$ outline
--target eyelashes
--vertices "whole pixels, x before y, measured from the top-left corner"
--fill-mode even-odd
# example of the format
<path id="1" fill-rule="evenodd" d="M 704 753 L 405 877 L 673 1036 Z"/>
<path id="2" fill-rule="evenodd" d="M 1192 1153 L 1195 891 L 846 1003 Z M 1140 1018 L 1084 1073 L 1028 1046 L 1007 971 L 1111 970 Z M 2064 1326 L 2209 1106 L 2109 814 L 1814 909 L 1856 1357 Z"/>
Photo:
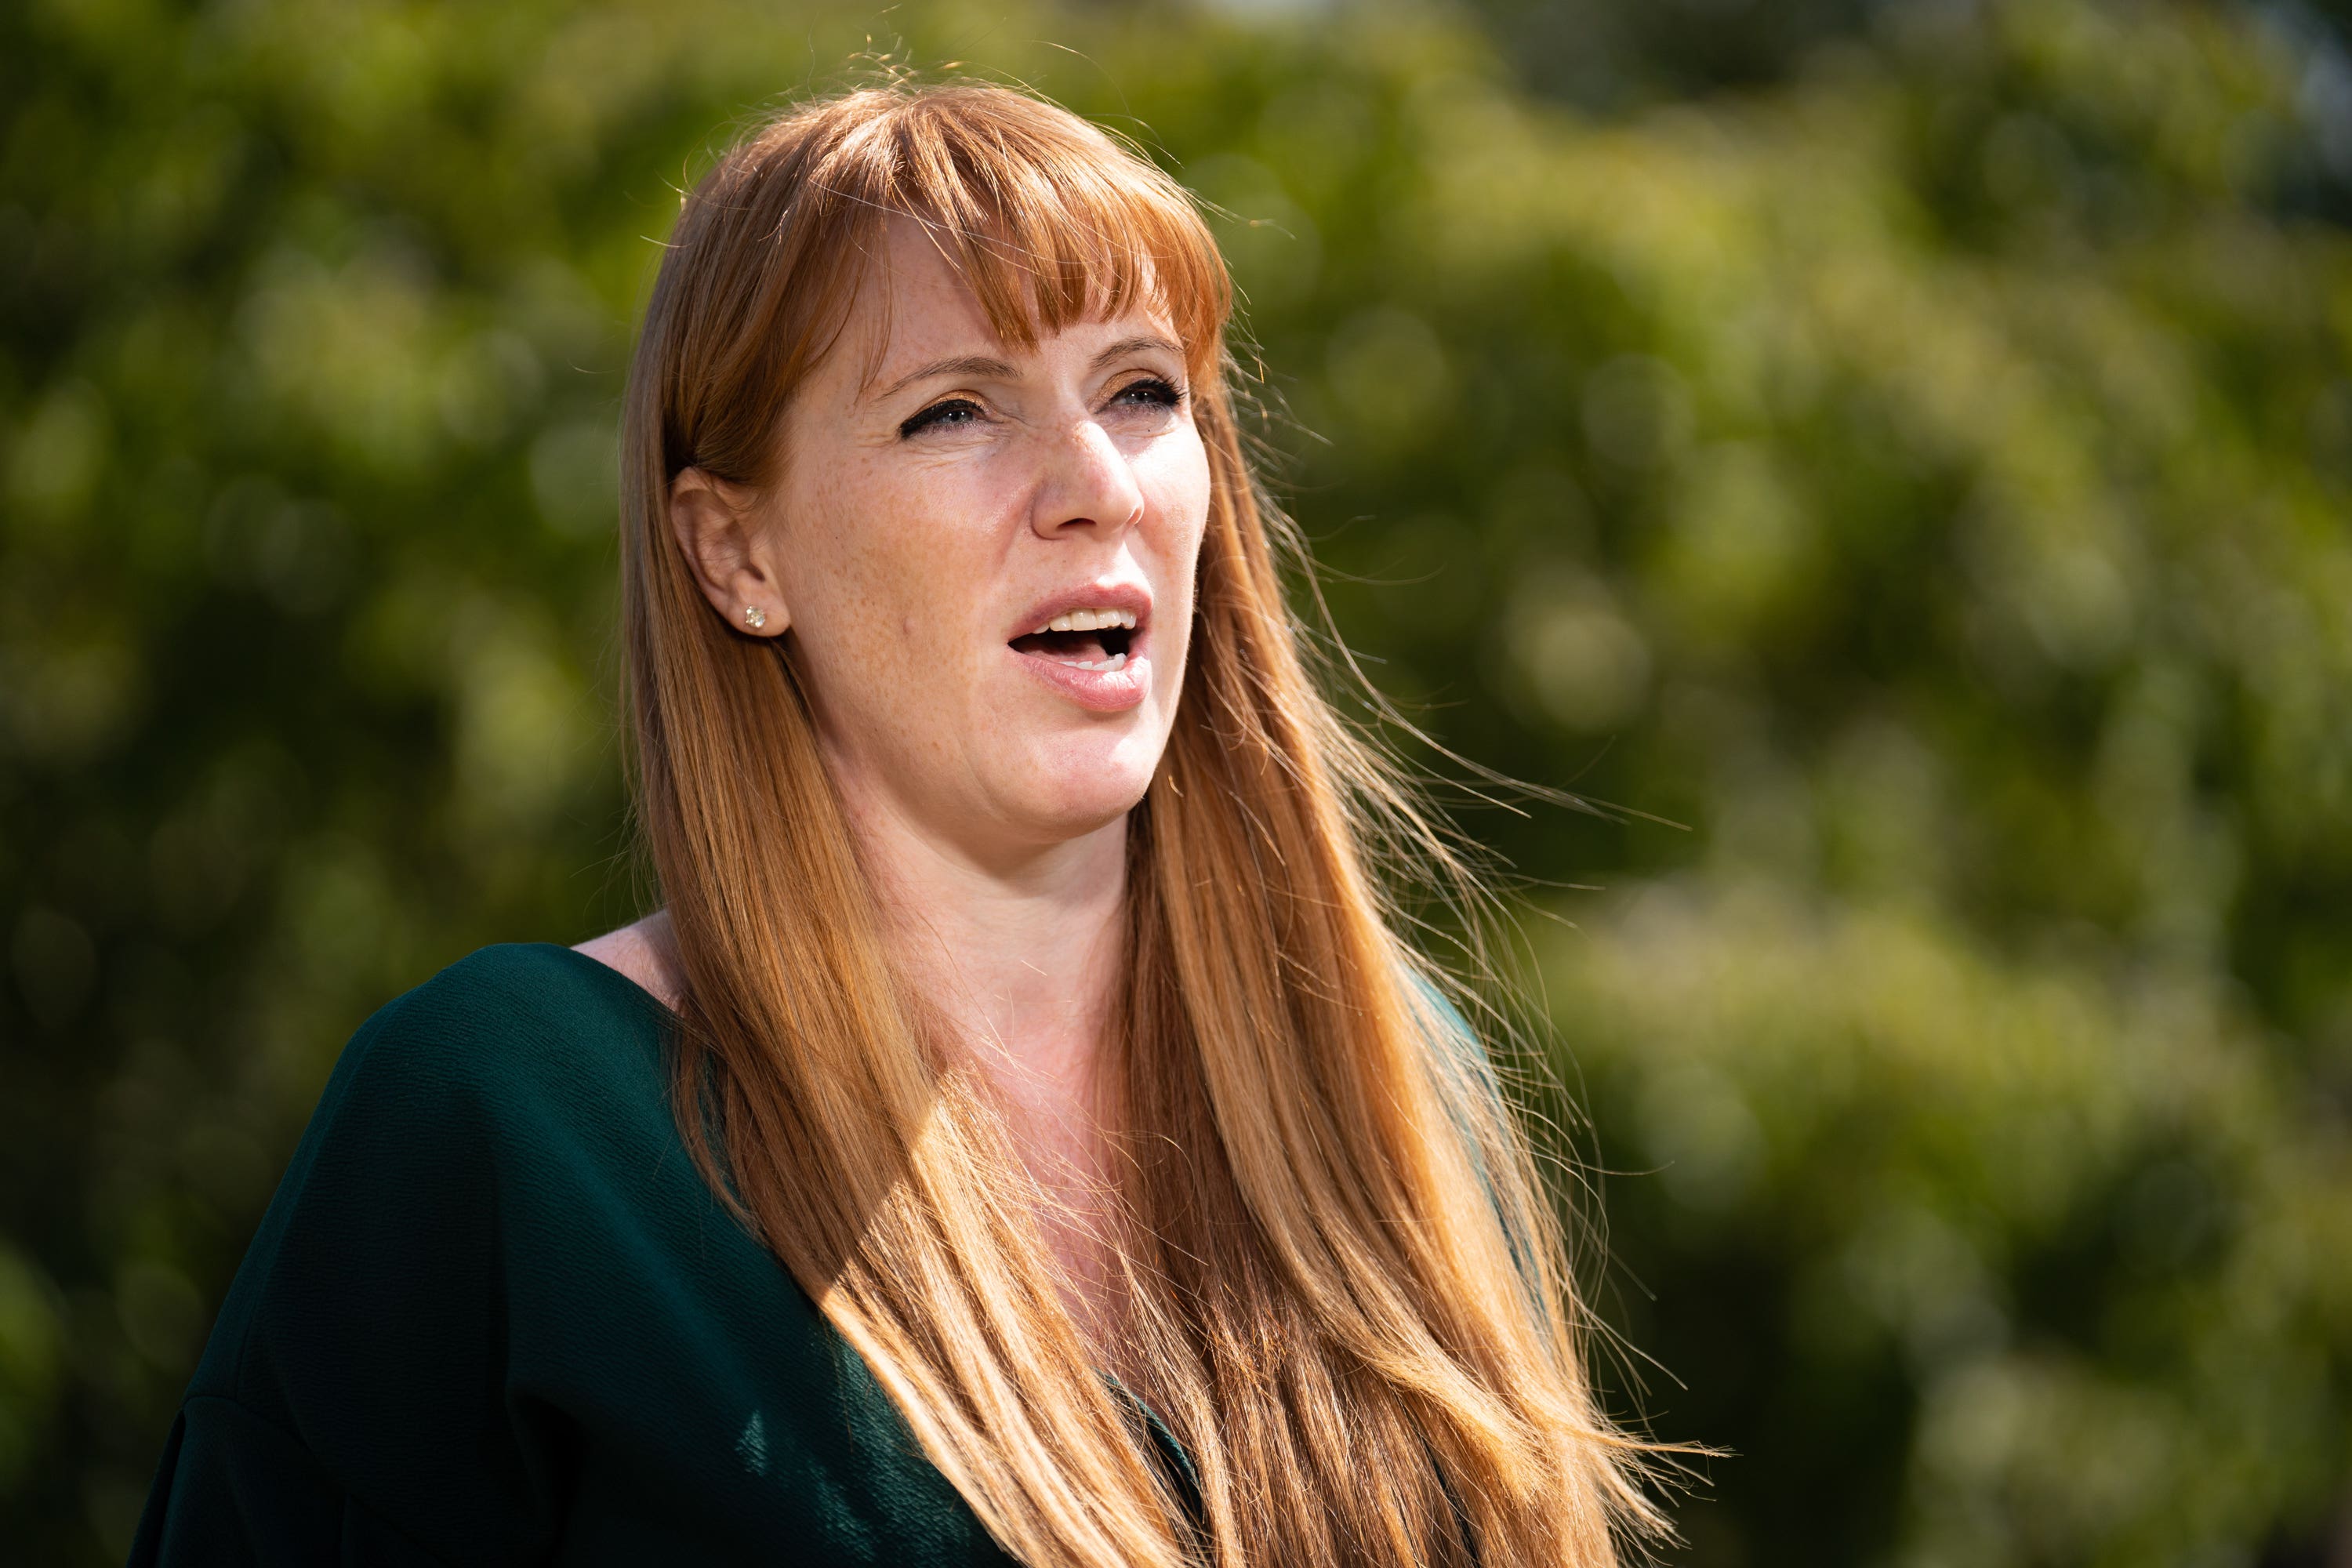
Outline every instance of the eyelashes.
<path id="1" fill-rule="evenodd" d="M 972 399 L 958 396 L 946 399 L 923 409 L 902 422 L 898 430 L 901 439 L 908 438 L 935 426 L 950 428 L 971 424 L 984 416 L 984 411 Z M 1113 399 L 1114 405 L 1141 395 L 1143 401 L 1138 405 L 1171 409 L 1182 405 L 1188 395 L 1185 390 L 1159 376 L 1145 376 L 1122 387 Z"/>
<path id="2" fill-rule="evenodd" d="M 976 417 L 982 410 L 971 400 L 963 398 L 948 399 L 922 410 L 903 422 L 899 427 L 899 435 L 904 439 L 937 425 L 971 423 L 969 419 L 950 420 L 949 416 L 961 411 Z"/>
<path id="3" fill-rule="evenodd" d="M 1181 405 L 1186 395 L 1184 391 L 1160 377 L 1145 377 L 1123 388 L 1118 395 L 1122 398 L 1139 391 L 1150 394 L 1151 402 L 1160 406 L 1172 408 Z"/>

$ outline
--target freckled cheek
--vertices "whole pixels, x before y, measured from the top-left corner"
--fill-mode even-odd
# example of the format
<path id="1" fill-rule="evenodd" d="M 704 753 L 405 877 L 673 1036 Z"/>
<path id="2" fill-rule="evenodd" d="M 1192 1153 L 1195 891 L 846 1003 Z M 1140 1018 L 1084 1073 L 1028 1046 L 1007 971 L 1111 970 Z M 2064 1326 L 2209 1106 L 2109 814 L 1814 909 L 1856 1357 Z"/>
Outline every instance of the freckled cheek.
<path id="1" fill-rule="evenodd" d="M 1161 557 L 1162 569 L 1170 577 L 1162 588 L 1189 597 L 1209 505 L 1210 483 L 1204 458 L 1195 447 L 1192 461 L 1184 461 L 1181 456 L 1148 478 L 1151 549 Z"/>
<path id="2" fill-rule="evenodd" d="M 898 549 L 898 567 L 908 616 L 921 636 L 935 642 L 931 656 L 969 665 L 994 647 L 994 619 L 1004 607 L 989 602 L 989 595 L 1004 576 L 1004 490 L 990 487 L 980 475 L 958 475 L 955 481 L 923 488 L 907 497 Z"/>
<path id="3" fill-rule="evenodd" d="M 839 612 L 826 616 L 835 645 L 854 658 L 875 664 L 896 664 L 910 658 L 967 662 L 976 658 L 974 624 L 982 586 L 1000 574 L 979 520 L 979 500 L 953 484 L 871 486 L 846 497 L 821 549 L 823 573 Z"/>

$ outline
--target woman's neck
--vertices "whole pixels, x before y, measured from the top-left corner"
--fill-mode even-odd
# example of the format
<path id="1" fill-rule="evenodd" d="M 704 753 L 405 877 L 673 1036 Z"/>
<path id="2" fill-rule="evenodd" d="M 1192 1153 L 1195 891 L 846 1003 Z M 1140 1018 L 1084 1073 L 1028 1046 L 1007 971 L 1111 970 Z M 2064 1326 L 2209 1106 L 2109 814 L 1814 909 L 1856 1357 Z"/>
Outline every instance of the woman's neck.
<path id="1" fill-rule="evenodd" d="M 885 938 L 908 981 L 988 1071 L 1073 1090 L 1091 1081 L 1122 961 L 1126 857 L 1124 821 L 1011 864 L 982 865 L 885 812 L 857 814 L 861 852 L 880 900 Z"/>
<path id="2" fill-rule="evenodd" d="M 1118 1288 L 1110 1233 L 1115 1174 L 1109 1156 L 1105 1048 L 1125 954 L 1126 820 L 1029 855 L 982 864 L 886 809 L 852 807 L 850 817 L 880 904 L 885 938 L 899 968 L 992 1090 L 1016 1151 L 1050 1201 L 1041 1226 L 1070 1280 L 1069 1307 L 1106 1352 L 1118 1337 Z"/>

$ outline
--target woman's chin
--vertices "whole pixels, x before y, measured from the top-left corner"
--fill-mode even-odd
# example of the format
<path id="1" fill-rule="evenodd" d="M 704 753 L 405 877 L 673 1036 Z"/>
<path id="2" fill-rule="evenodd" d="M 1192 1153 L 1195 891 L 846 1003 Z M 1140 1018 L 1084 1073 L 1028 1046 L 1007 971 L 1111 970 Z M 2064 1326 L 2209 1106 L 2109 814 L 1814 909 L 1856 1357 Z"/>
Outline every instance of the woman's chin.
<path id="1" fill-rule="evenodd" d="M 1139 803 L 1148 790 L 1158 759 L 1158 749 L 1137 745 L 1106 746 L 1056 746 L 1033 766 L 1023 770 L 1024 777 L 1008 803 L 1042 842 L 1057 842 L 1083 837 L 1118 820 Z"/>

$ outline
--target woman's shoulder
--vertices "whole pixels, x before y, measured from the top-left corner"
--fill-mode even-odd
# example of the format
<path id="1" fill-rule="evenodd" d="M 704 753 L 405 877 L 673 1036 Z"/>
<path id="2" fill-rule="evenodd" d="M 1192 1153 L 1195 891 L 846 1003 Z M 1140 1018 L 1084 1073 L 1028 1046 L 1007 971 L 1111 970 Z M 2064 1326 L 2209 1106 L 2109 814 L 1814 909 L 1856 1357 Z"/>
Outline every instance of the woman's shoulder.
<path id="1" fill-rule="evenodd" d="M 547 942 L 511 942 L 480 948 L 387 1003 L 361 1026 L 340 1057 L 320 1101 L 318 1121 L 387 1123 L 428 1134 L 491 1122 L 516 1128 L 562 1125 L 564 1118 L 548 1114 L 568 1107 L 603 1119 L 662 1109 L 664 1040 L 677 1017 L 663 1002 L 621 971 L 578 950 Z"/>
<path id="2" fill-rule="evenodd" d="M 632 923 L 581 943 L 572 950 L 593 959 L 621 974 L 666 1008 L 678 1008 L 685 991 L 685 970 L 667 910 L 659 910 Z"/>
<path id="3" fill-rule="evenodd" d="M 662 1298 L 703 1255 L 739 1256 L 709 1244 L 718 1226 L 707 1192 L 679 1144 L 668 1101 L 664 1033 L 676 1016 L 624 974 L 572 948 L 536 942 L 491 945 L 467 955 L 378 1009 L 346 1044 L 233 1282 L 189 1389 L 189 1432 L 205 1423 L 246 1462 L 264 1465 L 222 1421 L 267 1443 L 306 1484 L 348 1486 L 359 1503 L 486 1551 L 530 1500 L 499 1491 L 528 1469 L 512 1445 L 539 1439 L 510 1425 L 507 1384 L 559 1364 L 601 1290 L 600 1322 L 654 1332 L 613 1302 Z M 635 1269 L 641 1283 L 633 1297 L 614 1285 Z"/>
<path id="4" fill-rule="evenodd" d="M 475 951 L 378 1009 L 343 1047 L 265 1215 L 223 1315 L 266 1340 L 269 1326 L 355 1313 L 353 1293 L 406 1300 L 425 1285 L 471 1293 L 471 1282 L 513 1268 L 515 1253 L 574 1240 L 592 1212 L 640 1201 L 650 1173 L 686 1169 L 670 1106 L 664 1032 L 675 1016 L 624 975 L 570 948 L 538 942 L 499 944 Z M 240 1327 L 207 1357 L 211 1386 L 238 1387 L 247 1331 Z"/>
<path id="5" fill-rule="evenodd" d="M 460 1028 L 564 1029 L 584 1026 L 628 1028 L 667 1020 L 674 1016 L 667 1001 L 637 976 L 644 964 L 613 963 L 613 942 L 637 928 L 625 929 L 573 948 L 545 942 L 502 942 L 477 949 L 388 1003 L 378 1016 L 411 1023 L 432 1022 Z"/>

